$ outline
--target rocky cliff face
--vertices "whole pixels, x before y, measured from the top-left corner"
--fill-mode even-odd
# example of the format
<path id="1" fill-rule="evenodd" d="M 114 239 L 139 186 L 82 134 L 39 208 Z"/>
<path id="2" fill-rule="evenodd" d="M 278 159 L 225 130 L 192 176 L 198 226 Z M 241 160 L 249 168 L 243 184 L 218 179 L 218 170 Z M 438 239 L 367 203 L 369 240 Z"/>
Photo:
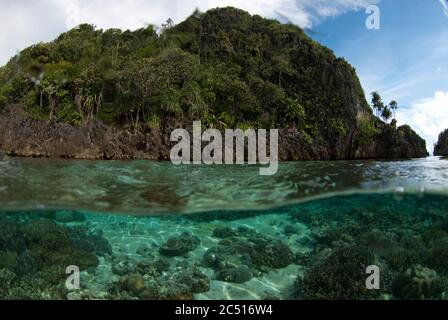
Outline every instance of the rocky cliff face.
<path id="1" fill-rule="evenodd" d="M 358 159 L 373 159 L 377 158 L 390 159 L 415 158 L 425 157 L 429 156 L 426 146 L 426 142 L 416 132 L 406 125 L 397 128 L 383 123 L 380 123 L 378 132 L 369 143 L 358 147 L 354 154 L 353 158 Z"/>
<path id="2" fill-rule="evenodd" d="M 84 128 L 61 123 L 49 123 L 29 117 L 20 105 L 12 105 L 5 108 L 0 114 L 0 149 L 9 156 L 32 157 L 56 157 L 70 159 L 108 160 L 128 160 L 137 159 L 160 160 L 169 160 L 170 150 L 173 145 L 170 141 L 171 130 L 184 126 L 180 123 L 175 123 L 163 130 L 157 129 L 152 129 L 146 132 L 135 132 L 127 130 L 121 130 L 110 127 L 97 120 L 92 120 Z M 381 131 L 366 145 L 358 145 L 356 134 L 346 141 L 340 141 L 335 144 L 316 144 L 299 130 L 295 129 L 279 129 L 279 156 L 281 161 L 300 160 L 339 160 L 362 159 L 383 159 L 425 157 L 427 154 L 425 142 L 408 127 L 404 126 L 396 130 Z"/>
<path id="3" fill-rule="evenodd" d="M 438 141 L 435 146 L 434 153 L 435 156 L 448 156 L 448 129 L 447 129 L 439 135 L 439 137 Z"/>
<path id="4" fill-rule="evenodd" d="M 10 156 L 46 158 L 53 157 L 72 159 L 81 159 L 96 160 L 100 159 L 109 160 L 113 159 L 118 160 L 145 159 L 155 160 L 162 159 L 169 153 L 169 141 L 164 141 L 161 133 L 156 131 L 148 134 L 136 133 L 112 128 L 96 120 L 91 120 L 84 128 L 62 123 L 48 122 L 34 119 L 28 116 L 21 105 L 12 105 L 6 107 L 0 114 L 0 150 Z"/>

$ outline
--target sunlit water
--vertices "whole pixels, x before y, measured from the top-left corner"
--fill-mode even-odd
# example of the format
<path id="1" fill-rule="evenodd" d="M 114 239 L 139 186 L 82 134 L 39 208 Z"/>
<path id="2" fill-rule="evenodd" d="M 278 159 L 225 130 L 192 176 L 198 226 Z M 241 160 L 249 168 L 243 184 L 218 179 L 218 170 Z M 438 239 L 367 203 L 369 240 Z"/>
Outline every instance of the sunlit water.
<path id="1" fill-rule="evenodd" d="M 13 299 L 323 299 L 446 299 L 448 295 L 448 161 L 437 157 L 403 161 L 384 161 L 293 162 L 281 163 L 276 176 L 259 176 L 259 168 L 252 166 L 176 166 L 163 162 L 136 161 L 130 162 L 77 161 L 5 158 L 0 164 L 0 298 Z M 65 268 L 70 265 L 80 266 L 81 272 L 81 290 L 67 290 Z M 380 290 L 369 290 L 365 287 L 366 269 L 370 265 L 377 265 L 381 269 Z"/>
<path id="2" fill-rule="evenodd" d="M 180 214 L 219 210 L 248 210 L 272 208 L 320 197 L 353 192 L 385 192 L 389 191 L 408 192 L 445 192 L 448 185 L 448 161 L 436 157 L 407 161 L 387 161 L 293 162 L 280 164 L 279 172 L 273 176 L 260 176 L 257 166 L 174 166 L 168 162 L 155 162 L 145 161 L 121 162 L 48 160 L 32 159 L 9 159 L 0 163 L 0 203 L 3 209 L 58 208 L 68 208 L 142 215 Z"/>

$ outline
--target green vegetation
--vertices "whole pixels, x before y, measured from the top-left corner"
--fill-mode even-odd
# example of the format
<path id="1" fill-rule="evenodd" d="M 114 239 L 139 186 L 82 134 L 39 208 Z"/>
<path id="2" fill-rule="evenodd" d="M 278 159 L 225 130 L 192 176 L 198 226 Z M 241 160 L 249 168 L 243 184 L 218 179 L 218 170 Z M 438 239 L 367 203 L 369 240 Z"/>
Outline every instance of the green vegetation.
<path id="1" fill-rule="evenodd" d="M 376 135 L 380 133 L 380 131 L 371 120 L 367 118 L 363 118 L 359 123 L 359 136 L 358 140 L 360 145 L 367 145 Z"/>
<path id="2" fill-rule="evenodd" d="M 94 117 L 111 124 L 131 126 L 136 128 L 161 127 L 168 118 L 177 118 L 186 121 L 201 119 L 211 127 L 226 127 L 249 124 L 258 127 L 302 127 L 304 132 L 316 138 L 332 139 L 335 133 L 344 135 L 357 115 L 346 106 L 352 105 L 353 95 L 367 108 L 362 90 L 353 68 L 344 60 L 335 57 L 332 51 L 312 40 L 298 27 L 264 19 L 233 8 L 224 8 L 202 13 L 196 12 L 185 21 L 175 26 L 169 20 L 159 35 L 152 26 L 131 32 L 118 30 L 96 30 L 92 25 L 82 25 L 60 36 L 52 43 L 41 43 L 26 49 L 0 69 L 0 105 L 19 103 L 24 104 L 31 115 L 49 121 L 61 121 L 82 126 Z"/>
<path id="3" fill-rule="evenodd" d="M 385 105 L 383 102 L 381 97 L 378 92 L 374 92 L 370 95 L 372 95 L 372 105 L 373 109 L 378 117 L 382 118 L 385 122 L 388 122 L 392 117 L 395 118 L 395 114 L 396 112 L 399 108 L 398 103 L 394 100 L 389 103 L 389 105 Z"/>

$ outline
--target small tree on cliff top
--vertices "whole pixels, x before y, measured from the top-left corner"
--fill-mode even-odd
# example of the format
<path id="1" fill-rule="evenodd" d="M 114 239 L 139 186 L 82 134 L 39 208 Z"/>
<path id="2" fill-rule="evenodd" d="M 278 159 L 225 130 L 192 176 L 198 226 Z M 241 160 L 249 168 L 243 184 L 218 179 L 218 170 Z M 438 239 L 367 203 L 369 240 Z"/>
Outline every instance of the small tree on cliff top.
<path id="1" fill-rule="evenodd" d="M 391 118 L 395 118 L 396 111 L 398 110 L 398 103 L 394 100 L 389 103 L 389 105 L 385 105 L 383 102 L 381 97 L 378 92 L 374 92 L 371 94 L 372 98 L 371 103 L 376 116 L 382 119 L 386 122 L 388 122 Z"/>

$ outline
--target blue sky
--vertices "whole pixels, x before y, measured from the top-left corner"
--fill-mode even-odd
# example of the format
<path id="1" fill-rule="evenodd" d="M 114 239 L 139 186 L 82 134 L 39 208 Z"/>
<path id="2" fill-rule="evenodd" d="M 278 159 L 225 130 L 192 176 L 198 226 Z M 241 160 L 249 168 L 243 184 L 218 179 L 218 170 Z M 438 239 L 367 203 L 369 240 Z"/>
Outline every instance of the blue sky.
<path id="1" fill-rule="evenodd" d="M 356 68 L 366 93 L 378 90 L 387 102 L 395 98 L 402 107 L 396 117 L 400 124 L 407 123 L 426 139 L 430 150 L 440 132 L 448 127 L 448 0 L 169 0 L 0 0 L 0 28 L 8 31 L 0 33 L 0 65 L 4 64 L 19 51 L 30 45 L 43 41 L 50 41 L 63 32 L 81 23 L 88 22 L 104 29 L 109 28 L 136 29 L 148 24 L 160 25 L 169 18 L 179 23 L 197 8 L 203 11 L 217 7 L 234 6 L 255 14 L 284 21 L 285 16 L 294 24 L 315 31 L 309 35 L 335 51 L 336 55 L 344 57 Z M 380 8 L 381 26 L 380 30 L 368 30 L 365 26 L 366 15 L 365 8 L 373 4 Z"/>
<path id="2" fill-rule="evenodd" d="M 400 99 L 404 104 L 408 104 L 419 98 L 432 95 L 434 90 L 447 90 L 448 80 L 448 17 L 444 13 L 438 0 L 384 0 L 379 5 L 381 16 L 381 28 L 377 30 L 368 30 L 364 25 L 367 14 L 363 11 L 349 13 L 336 19 L 330 19 L 312 29 L 321 35 L 310 35 L 316 39 L 333 49 L 337 55 L 345 57 L 348 61 L 356 67 L 366 89 L 373 89 L 381 91 L 386 96 Z"/>
<path id="3" fill-rule="evenodd" d="M 448 14 L 439 0 L 383 0 L 378 5 L 380 10 L 381 26 L 379 30 L 369 30 L 364 26 L 367 15 L 364 11 L 351 12 L 325 21 L 313 28 L 314 33 L 309 33 L 313 38 L 333 49 L 338 56 L 343 56 L 355 67 L 367 94 L 378 90 L 386 102 L 396 98 L 402 108 L 397 117 L 400 123 L 409 123 L 428 141 L 428 149 L 432 150 L 432 146 L 440 132 L 448 127 Z"/>

